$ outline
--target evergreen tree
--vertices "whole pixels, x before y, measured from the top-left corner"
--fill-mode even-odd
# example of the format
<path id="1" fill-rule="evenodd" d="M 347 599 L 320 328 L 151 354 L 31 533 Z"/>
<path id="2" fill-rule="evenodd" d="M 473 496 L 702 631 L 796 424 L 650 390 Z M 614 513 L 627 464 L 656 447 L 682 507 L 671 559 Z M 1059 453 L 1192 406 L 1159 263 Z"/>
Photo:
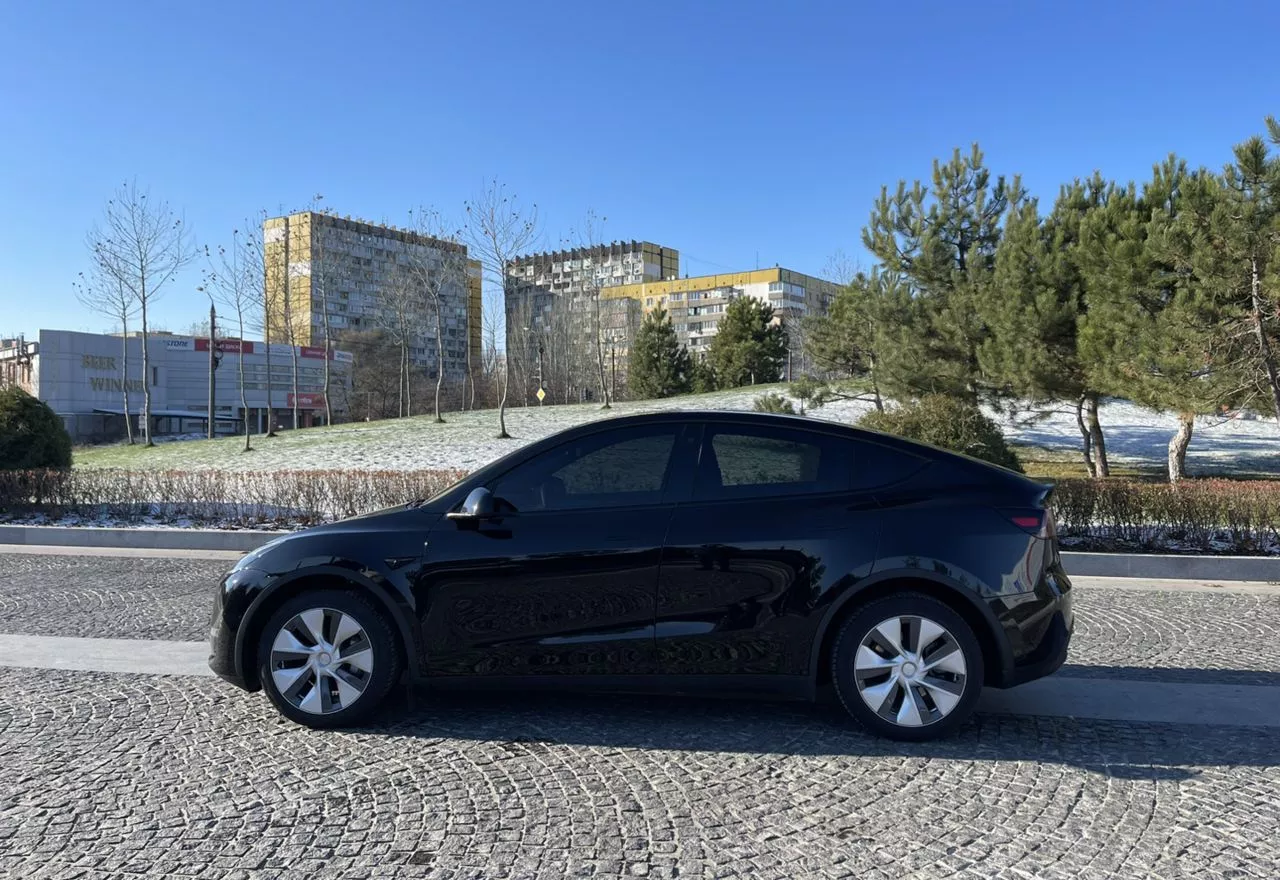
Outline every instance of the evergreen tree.
<path id="1" fill-rule="evenodd" d="M 690 384 L 692 393 L 707 393 L 717 390 L 718 386 L 716 376 L 711 365 L 705 356 L 691 358 L 690 375 Z"/>
<path id="2" fill-rule="evenodd" d="M 1181 213 L 1185 206 L 1184 189 L 1200 186 L 1203 171 L 1190 173 L 1184 161 L 1172 156 L 1154 170 L 1140 197 L 1133 186 L 1115 192 L 1098 211 L 1092 212 L 1084 227 L 1082 267 L 1089 306 L 1080 327 L 1080 348 L 1090 386 L 1149 407 L 1178 414 L 1179 428 L 1169 443 L 1168 468 L 1171 482 L 1185 477 L 1185 458 L 1197 415 L 1211 413 L 1238 398 L 1239 378 L 1233 364 L 1223 357 L 1226 313 L 1201 278 L 1179 267 Z"/>
<path id="3" fill-rule="evenodd" d="M 751 384 L 775 382 L 779 379 L 787 351 L 786 333 L 781 326 L 773 323 L 773 306 L 749 296 L 742 296 L 729 303 L 709 347 L 708 358 L 719 388 L 731 388 Z"/>
<path id="4" fill-rule="evenodd" d="M 826 315 L 808 317 L 805 339 L 806 352 L 815 364 L 834 381 L 815 396 L 815 406 L 837 399 L 869 399 L 882 411 L 884 393 L 909 398 L 918 393 L 911 380 L 916 374 L 916 364 L 923 358 L 925 341 L 910 330 L 920 325 L 918 305 L 913 302 L 909 289 L 901 277 L 877 268 L 868 274 L 858 273 L 849 285 L 837 294 Z"/>
<path id="5" fill-rule="evenodd" d="M 1280 369 L 1277 334 L 1280 329 L 1280 206 L 1280 159 L 1270 155 L 1264 138 L 1255 136 L 1234 148 L 1234 159 L 1219 176 L 1201 175 L 1185 188 L 1186 207 L 1171 234 L 1171 248 L 1179 259 L 1178 268 L 1198 278 L 1218 304 L 1235 330 L 1229 337 L 1231 349 L 1220 349 L 1220 356 L 1235 360 L 1252 395 L 1259 396 L 1280 420 Z M 1268 117 L 1271 140 L 1280 145 L 1280 123 Z"/>
<path id="6" fill-rule="evenodd" d="M 1010 204 L 1016 205 L 1023 196 L 1018 177 L 1008 185 L 1002 176 L 993 183 L 976 143 L 967 158 L 957 149 L 947 164 L 935 160 L 930 189 L 917 180 L 909 190 L 903 180 L 892 195 L 883 187 L 863 234 L 864 243 L 888 271 L 904 276 L 911 290 L 912 306 L 903 315 L 911 324 L 898 327 L 897 340 L 911 345 L 910 355 L 903 358 L 903 381 L 914 394 L 936 392 L 976 401 L 981 387 L 978 351 L 987 333 L 978 308 L 980 294 L 989 286 L 1001 233 L 1001 223 Z"/>
<path id="7" fill-rule="evenodd" d="M 679 342 L 666 310 L 659 307 L 645 315 L 629 354 L 628 384 L 631 394 L 637 399 L 662 398 L 688 392 L 690 388 L 691 361 L 688 352 Z"/>
<path id="8" fill-rule="evenodd" d="M 984 377 L 1003 395 L 1029 403 L 1035 410 L 1060 402 L 1073 403 L 1082 439 L 1082 454 L 1089 474 L 1100 477 L 1109 475 L 1105 441 L 1098 417 L 1099 390 L 1089 385 L 1078 345 L 1078 330 L 1088 303 L 1081 267 L 1081 228 L 1091 212 L 1103 206 L 1116 188 L 1097 175 L 1086 182 L 1076 181 L 1062 188 L 1050 215 L 1042 223 L 1035 200 L 1028 200 L 1010 211 L 997 252 L 991 283 L 981 301 L 981 315 L 988 335 L 979 346 L 979 364 Z"/>

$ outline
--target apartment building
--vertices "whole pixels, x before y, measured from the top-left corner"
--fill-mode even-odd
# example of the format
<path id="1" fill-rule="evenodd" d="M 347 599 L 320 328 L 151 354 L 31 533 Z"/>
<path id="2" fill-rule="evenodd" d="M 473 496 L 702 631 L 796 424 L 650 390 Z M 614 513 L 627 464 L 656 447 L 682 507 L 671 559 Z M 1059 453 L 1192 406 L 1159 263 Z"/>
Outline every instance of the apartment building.
<path id="1" fill-rule="evenodd" d="M 320 212 L 306 211 L 264 220 L 263 230 L 269 341 L 322 348 L 326 338 L 339 338 L 344 331 L 382 329 L 397 333 L 401 326 L 408 327 L 411 360 L 434 376 L 437 346 L 435 312 L 423 308 L 424 292 L 439 293 L 446 379 L 465 376 L 468 356 L 477 362 L 481 355 L 481 275 L 479 262 L 468 258 L 466 245 L 390 226 L 375 224 Z"/>
<path id="2" fill-rule="evenodd" d="M 541 382 L 557 400 L 586 399 L 598 392 L 600 358 L 605 359 L 607 382 L 625 381 L 626 345 L 640 325 L 641 313 L 638 304 L 625 298 L 606 297 L 604 291 L 679 276 L 679 251 L 650 242 L 628 241 L 521 256 L 511 262 L 505 298 L 507 349 L 524 393 L 534 393 Z M 597 331 L 601 339 L 599 352 L 596 347 Z"/>
<path id="3" fill-rule="evenodd" d="M 826 314 L 839 289 L 836 283 L 779 267 L 767 269 L 655 281 L 611 287 L 602 293 L 603 299 L 624 299 L 636 301 L 645 314 L 660 306 L 668 312 L 678 339 L 695 357 L 704 356 L 718 330 L 718 326 L 728 304 L 738 297 L 749 296 L 773 306 L 775 320 L 788 327 L 791 352 L 785 378 L 800 375 L 806 368 L 800 321 L 806 316 Z M 628 340 L 619 339 L 616 343 L 620 350 L 627 347 Z"/>

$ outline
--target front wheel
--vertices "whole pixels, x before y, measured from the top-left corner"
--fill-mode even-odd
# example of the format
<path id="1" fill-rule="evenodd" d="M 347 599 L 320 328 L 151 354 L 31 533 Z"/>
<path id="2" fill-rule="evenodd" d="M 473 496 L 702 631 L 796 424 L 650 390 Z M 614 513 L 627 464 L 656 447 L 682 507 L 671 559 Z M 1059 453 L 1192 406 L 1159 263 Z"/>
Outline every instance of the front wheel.
<path id="1" fill-rule="evenodd" d="M 402 672 L 404 660 L 390 622 L 371 600 L 357 593 L 338 590 L 315 590 L 289 599 L 271 615 L 263 631 L 258 654 L 260 680 L 270 700 L 287 718 L 311 728 L 351 727 L 368 719 L 381 707 Z"/>
<path id="2" fill-rule="evenodd" d="M 899 740 L 924 741 L 948 735 L 960 727 L 972 714 L 982 687 L 984 672 L 982 650 L 972 629 L 961 616 L 944 603 L 923 594 L 907 592 L 874 601 L 854 613 L 840 628 L 834 650 L 832 676 L 840 701 L 852 717 L 876 734 Z"/>

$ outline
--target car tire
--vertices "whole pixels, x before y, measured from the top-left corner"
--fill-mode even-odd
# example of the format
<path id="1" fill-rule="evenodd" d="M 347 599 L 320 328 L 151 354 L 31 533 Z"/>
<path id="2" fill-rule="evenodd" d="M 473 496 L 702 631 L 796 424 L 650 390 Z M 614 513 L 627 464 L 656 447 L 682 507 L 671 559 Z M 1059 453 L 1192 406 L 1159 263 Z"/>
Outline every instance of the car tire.
<path id="1" fill-rule="evenodd" d="M 381 709 L 404 668 L 404 657 L 390 621 L 373 600 L 356 592 L 330 589 L 305 592 L 286 601 L 271 614 L 263 629 L 258 648 L 259 679 L 270 700 L 284 716 L 297 723 L 314 728 L 351 727 L 367 721 Z"/>
<path id="2" fill-rule="evenodd" d="M 904 741 L 926 741 L 950 735 L 969 719 L 979 698 L 984 677 L 983 655 L 977 637 L 967 622 L 947 604 L 921 593 L 905 592 L 870 602 L 852 613 L 839 628 L 832 653 L 832 681 L 844 709 L 864 727 L 881 736 Z"/>

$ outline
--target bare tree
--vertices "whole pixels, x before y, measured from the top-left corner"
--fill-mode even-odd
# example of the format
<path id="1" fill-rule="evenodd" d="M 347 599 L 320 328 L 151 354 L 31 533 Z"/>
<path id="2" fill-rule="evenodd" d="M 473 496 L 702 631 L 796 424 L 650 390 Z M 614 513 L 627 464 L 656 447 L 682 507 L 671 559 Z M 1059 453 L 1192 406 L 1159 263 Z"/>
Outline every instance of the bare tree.
<path id="1" fill-rule="evenodd" d="M 273 409 L 272 338 L 273 329 L 280 324 L 280 304 L 275 297 L 268 295 L 271 288 L 271 259 L 266 250 L 266 223 L 269 212 L 260 210 L 246 220 L 240 238 L 244 254 L 245 270 L 256 274 L 254 286 L 248 289 L 252 301 L 246 315 L 246 330 L 261 329 L 264 351 L 266 414 L 266 437 L 273 438 L 277 436 Z"/>
<path id="2" fill-rule="evenodd" d="M 251 328 L 265 301 L 261 273 L 261 252 L 255 243 L 260 242 L 261 225 L 257 224 L 256 229 L 234 230 L 230 248 L 219 246 L 215 253 L 205 250 L 208 266 L 206 284 L 219 300 L 233 311 L 237 324 L 237 334 L 240 340 L 237 359 L 239 391 L 244 424 L 244 452 L 251 451 L 251 429 L 247 401 L 244 353 L 246 330 Z M 269 366 L 266 388 L 270 388 Z"/>
<path id="3" fill-rule="evenodd" d="M 603 284 L 601 273 L 602 254 L 596 253 L 596 248 L 601 247 L 603 237 L 602 230 L 607 218 L 599 216 L 592 210 L 588 210 L 582 226 L 574 231 L 570 246 L 582 254 L 580 298 L 589 312 L 589 338 L 603 409 L 611 409 L 611 403 L 606 371 L 601 313 L 601 291 Z"/>
<path id="4" fill-rule="evenodd" d="M 102 219 L 89 233 L 88 245 L 96 266 L 103 274 L 124 286 L 138 305 L 141 325 L 143 388 L 143 435 L 145 445 L 152 446 L 148 311 L 179 272 L 197 258 L 198 253 L 181 216 L 172 211 L 167 202 L 150 200 L 148 191 L 139 189 L 136 181 L 124 182 L 106 203 Z"/>
<path id="5" fill-rule="evenodd" d="M 139 305 L 131 290 L 119 279 L 107 273 L 96 262 L 89 274 L 80 272 L 75 287 L 77 300 L 84 306 L 108 318 L 121 327 L 121 384 L 123 399 L 124 420 L 128 445 L 134 445 L 134 437 L 130 399 L 129 358 L 129 322 L 138 312 Z"/>
<path id="6" fill-rule="evenodd" d="M 463 314 L 468 314 L 468 258 L 465 246 L 456 241 L 461 235 L 461 230 L 447 222 L 439 212 L 427 207 L 411 213 L 413 231 L 435 241 L 434 247 L 417 246 L 407 249 L 406 267 L 414 288 L 421 299 L 420 316 L 433 322 L 435 336 L 436 378 L 434 396 L 434 421 L 444 423 L 441 413 L 441 400 L 445 376 L 445 310 L 452 304 L 461 303 Z"/>
<path id="7" fill-rule="evenodd" d="M 489 180 L 475 200 L 465 203 L 466 223 L 464 235 L 472 252 L 479 261 L 491 292 L 485 311 L 494 330 L 493 339 L 496 347 L 496 318 L 505 315 L 505 300 L 512 281 L 509 272 L 510 263 L 519 255 L 533 246 L 538 234 L 537 204 L 525 208 L 519 205 L 516 195 L 508 193 L 506 186 L 495 180 Z M 510 437 L 505 425 L 505 415 L 509 386 L 509 358 L 503 357 L 501 367 L 499 410 L 499 438 L 506 439 Z M 494 299 L 498 300 L 495 309 L 491 304 Z M 504 349 L 509 341 L 504 336 Z"/>
<path id="8" fill-rule="evenodd" d="M 381 310 L 377 317 L 378 326 L 387 332 L 397 348 L 399 355 L 398 415 L 403 418 L 412 415 L 411 351 L 414 341 L 420 337 L 424 323 L 423 302 L 414 277 L 408 267 L 400 266 L 390 272 L 382 292 Z"/>

